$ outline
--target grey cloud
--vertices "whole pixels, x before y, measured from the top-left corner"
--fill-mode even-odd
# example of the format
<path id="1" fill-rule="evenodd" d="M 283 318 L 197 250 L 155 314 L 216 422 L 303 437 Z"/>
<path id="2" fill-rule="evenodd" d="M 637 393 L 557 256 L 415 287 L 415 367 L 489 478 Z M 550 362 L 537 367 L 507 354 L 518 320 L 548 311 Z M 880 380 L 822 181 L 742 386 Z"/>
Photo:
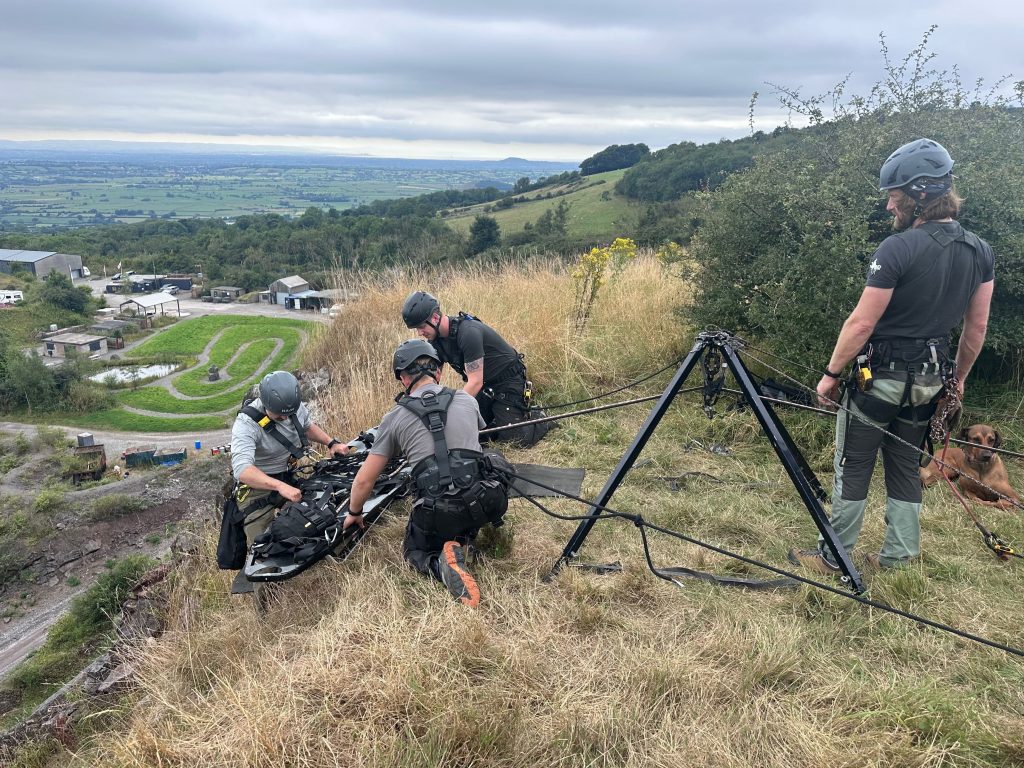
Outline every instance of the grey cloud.
<path id="1" fill-rule="evenodd" d="M 745 133 L 749 95 L 770 82 L 818 94 L 851 73 L 851 90 L 863 92 L 882 76 L 877 32 L 888 27 L 890 48 L 898 57 L 918 43 L 931 18 L 909 26 L 904 9 L 876 0 L 849 9 L 813 2 L 702 2 L 690 3 L 526 0 L 505 6 L 460 0 L 435 3 L 389 0 L 366 4 L 293 0 L 285 6 L 265 0 L 102 2 L 8 2 L 0 32 L 0 67 L 7 109 L 0 113 L 0 138 L 40 131 L 74 131 L 367 138 L 604 146 L 625 141 L 645 141 L 653 147 L 685 139 L 708 140 Z M 968 83 L 979 74 L 994 78 L 1010 70 L 1024 23 L 1008 4 L 988 5 L 985 19 L 961 19 L 962 8 L 942 3 L 931 7 L 941 25 L 932 46 L 949 65 L 959 62 Z M 785 119 L 769 96 L 760 101 L 761 119 Z"/>

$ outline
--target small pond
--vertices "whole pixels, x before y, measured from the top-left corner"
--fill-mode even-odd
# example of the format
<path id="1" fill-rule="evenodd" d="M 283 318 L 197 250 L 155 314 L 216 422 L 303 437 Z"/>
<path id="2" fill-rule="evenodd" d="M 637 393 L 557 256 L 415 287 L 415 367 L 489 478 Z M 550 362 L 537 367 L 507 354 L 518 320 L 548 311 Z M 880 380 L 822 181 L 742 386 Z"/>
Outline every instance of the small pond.
<path id="1" fill-rule="evenodd" d="M 173 364 L 154 364 L 145 366 L 127 366 L 108 368 L 101 372 L 89 377 L 91 381 L 104 383 L 112 379 L 117 385 L 145 379 L 159 378 L 172 372 L 178 367 Z"/>

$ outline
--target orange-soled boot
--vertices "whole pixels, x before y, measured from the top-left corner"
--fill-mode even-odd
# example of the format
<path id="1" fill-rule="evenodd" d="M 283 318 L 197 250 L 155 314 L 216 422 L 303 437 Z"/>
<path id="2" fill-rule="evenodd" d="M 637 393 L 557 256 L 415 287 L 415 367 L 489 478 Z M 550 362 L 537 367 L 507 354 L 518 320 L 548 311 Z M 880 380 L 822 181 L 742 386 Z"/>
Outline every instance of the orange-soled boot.
<path id="1" fill-rule="evenodd" d="M 474 608 L 478 606 L 480 601 L 480 593 L 479 588 L 471 573 L 466 569 L 464 548 L 457 541 L 449 541 L 444 544 L 439 562 L 439 568 L 442 581 L 452 596 L 463 604 Z"/>

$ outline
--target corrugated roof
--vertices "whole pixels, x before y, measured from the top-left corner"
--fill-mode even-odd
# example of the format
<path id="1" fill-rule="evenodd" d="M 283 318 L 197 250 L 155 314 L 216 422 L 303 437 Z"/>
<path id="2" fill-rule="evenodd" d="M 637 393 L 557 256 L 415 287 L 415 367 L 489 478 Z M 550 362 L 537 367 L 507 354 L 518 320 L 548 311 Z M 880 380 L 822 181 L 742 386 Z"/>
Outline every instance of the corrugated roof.
<path id="1" fill-rule="evenodd" d="M 0 261 L 28 263 L 35 263 L 47 257 L 55 255 L 57 252 L 34 251 L 7 249 L 0 249 Z"/>
<path id="2" fill-rule="evenodd" d="M 299 292 L 295 293 L 289 293 L 287 298 L 305 298 L 316 297 L 320 295 L 317 291 L 309 290 Z"/>
<path id="3" fill-rule="evenodd" d="M 121 302 L 120 306 L 133 303 L 145 308 L 155 307 L 165 303 L 177 302 L 178 299 L 164 291 L 148 294 L 141 296 L 132 298 Z"/>
<path id="4" fill-rule="evenodd" d="M 301 285 L 308 285 L 308 281 L 297 275 L 282 278 L 274 282 L 279 282 L 290 288 L 297 287 Z"/>

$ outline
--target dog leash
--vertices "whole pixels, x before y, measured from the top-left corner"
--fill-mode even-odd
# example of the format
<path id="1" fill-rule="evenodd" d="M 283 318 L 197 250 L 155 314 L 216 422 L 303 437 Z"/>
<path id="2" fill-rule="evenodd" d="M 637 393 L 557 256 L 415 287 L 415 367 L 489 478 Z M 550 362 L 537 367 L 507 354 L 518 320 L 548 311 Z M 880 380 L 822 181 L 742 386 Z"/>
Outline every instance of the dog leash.
<path id="1" fill-rule="evenodd" d="M 984 543 L 995 555 L 999 560 L 1008 561 L 1012 557 L 1024 559 L 1024 554 L 1016 551 L 1013 546 L 1001 539 L 998 534 L 988 530 L 974 513 L 967 502 L 950 479 L 940 467 L 940 474 L 949 486 L 952 493 L 959 501 L 976 527 L 982 535 Z M 947 431 L 940 461 L 945 466 L 946 451 L 949 445 L 950 436 Z"/>

